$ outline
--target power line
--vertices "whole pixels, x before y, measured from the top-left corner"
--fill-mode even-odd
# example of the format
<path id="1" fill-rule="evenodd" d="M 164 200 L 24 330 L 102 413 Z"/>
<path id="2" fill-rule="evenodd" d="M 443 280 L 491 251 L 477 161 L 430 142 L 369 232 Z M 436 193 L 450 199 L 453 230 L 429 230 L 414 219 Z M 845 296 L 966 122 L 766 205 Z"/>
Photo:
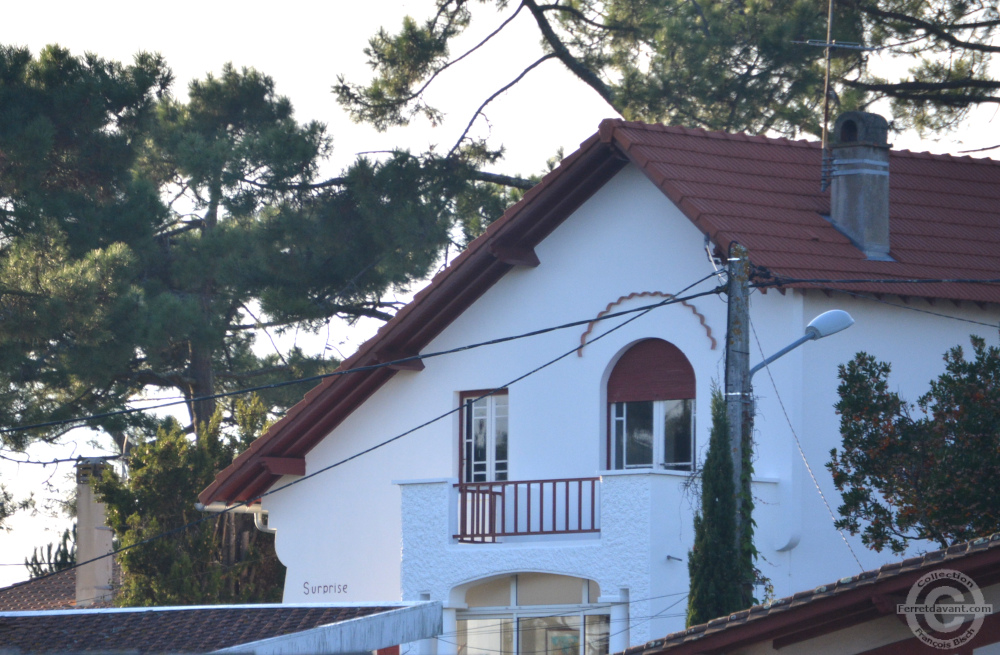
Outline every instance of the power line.
<path id="1" fill-rule="evenodd" d="M 533 619 L 559 618 L 581 616 L 608 616 L 601 614 L 583 614 L 601 608 L 595 608 L 552 614 L 530 614 L 529 606 L 517 606 L 519 607 L 498 609 L 495 615 L 479 617 L 469 614 L 467 619 L 494 620 L 496 624 L 466 630 L 461 633 L 457 632 L 442 633 L 437 639 L 451 645 L 459 646 L 458 642 L 443 638 L 445 637 L 458 638 L 459 634 L 479 636 L 502 635 L 505 631 L 502 627 L 495 628 L 509 617 L 500 616 L 503 612 L 518 613 L 520 618 Z M 598 605 L 610 607 L 614 606 L 627 605 L 631 608 L 632 605 L 675 596 L 681 597 L 655 614 L 643 616 L 635 616 L 630 612 L 629 617 L 624 619 L 608 619 L 609 632 L 607 636 L 608 639 L 628 631 L 637 626 L 657 618 L 671 618 L 685 614 L 664 614 L 687 598 L 689 593 L 685 591 L 626 601 L 620 601 Z M 475 647 L 474 651 L 502 653 L 506 651 L 479 647 Z M 624 623 L 625 627 L 615 633 L 610 631 L 611 625 Z M 530 652 L 518 649 L 519 653 Z M 529 628 L 534 631 L 541 628 Z M 523 632 L 518 627 L 517 632 Z M 483 609 L 488 612 L 488 608 Z"/>
<path id="2" fill-rule="evenodd" d="M 995 328 L 1000 327 L 1000 325 L 976 320 L 959 317 L 911 306 L 892 303 L 872 295 L 855 292 L 839 289 L 831 289 L 831 291 L 848 295 L 856 298 L 869 300 L 883 304 L 892 307 L 931 315 L 958 321 Z"/>
<path id="3" fill-rule="evenodd" d="M 414 427 L 302 477 L 260 494 L 255 501 L 301 483 L 388 445 L 450 416 L 463 409 L 464 403 Z M 607 315 L 603 319 L 633 313 L 628 319 L 587 341 L 585 346 L 596 342 L 649 313 L 654 309 L 719 292 L 719 288 L 684 297 L 679 296 L 710 278 L 716 276 L 714 271 L 686 287 L 672 297 L 648 306 Z M 59 573 L 113 556 L 184 531 L 207 521 L 220 518 L 237 509 L 250 505 L 249 501 L 239 501 L 220 511 L 122 547 L 111 552 L 75 564 Z M 578 344 L 569 350 L 500 386 L 483 394 L 471 402 L 494 395 L 501 390 L 509 387 L 574 354 L 582 346 Z M 500 343 L 525 336 L 520 334 L 518 337 L 508 337 L 431 354 L 423 357 L 435 356 L 467 350 L 492 343 Z M 544 329 L 525 335 L 540 334 L 575 325 L 580 325 L 591 322 L 587 320 Z M 41 580 L 56 574 L 51 573 L 32 579 Z M 414 356 L 397 361 L 411 361 L 422 356 Z M 381 364 L 354 370 L 380 367 L 387 364 Z"/>
<path id="4" fill-rule="evenodd" d="M 881 284 L 1000 284 L 1000 278 L 952 278 L 940 279 L 918 278 L 795 278 L 771 274 L 771 280 L 764 282 L 758 282 L 751 285 L 759 288 L 781 286 L 791 284 L 803 284 L 807 283 L 814 284 Z"/>
<path id="5" fill-rule="evenodd" d="M 675 299 L 669 298 L 657 303 L 609 314 L 596 318 L 584 319 L 514 335 L 461 346 L 446 350 L 400 358 L 394 360 L 285 381 L 203 396 L 157 404 L 142 408 L 130 408 L 69 419 L 63 419 L 0 429 L 0 433 L 11 433 L 47 427 L 77 423 L 146 411 L 207 400 L 217 399 L 310 382 L 316 382 L 327 378 L 379 369 L 416 361 L 452 354 L 540 335 L 559 330 L 583 325 L 631 314 L 643 315 L 647 311 L 663 306 L 719 293 L 720 288 Z M 692 285 L 688 289 L 715 275 L 714 272 Z"/>

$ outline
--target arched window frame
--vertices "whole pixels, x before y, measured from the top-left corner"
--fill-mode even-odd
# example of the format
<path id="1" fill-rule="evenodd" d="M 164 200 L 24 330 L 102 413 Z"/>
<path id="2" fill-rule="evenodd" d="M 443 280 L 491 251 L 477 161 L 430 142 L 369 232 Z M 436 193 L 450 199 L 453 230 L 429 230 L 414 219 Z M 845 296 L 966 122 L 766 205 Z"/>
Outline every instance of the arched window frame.
<path id="1" fill-rule="evenodd" d="M 691 471 L 695 465 L 695 381 L 694 370 L 686 356 L 675 345 L 661 339 L 645 339 L 632 345 L 617 361 L 607 380 L 607 431 L 606 458 L 607 468 L 613 470 L 656 469 Z"/>

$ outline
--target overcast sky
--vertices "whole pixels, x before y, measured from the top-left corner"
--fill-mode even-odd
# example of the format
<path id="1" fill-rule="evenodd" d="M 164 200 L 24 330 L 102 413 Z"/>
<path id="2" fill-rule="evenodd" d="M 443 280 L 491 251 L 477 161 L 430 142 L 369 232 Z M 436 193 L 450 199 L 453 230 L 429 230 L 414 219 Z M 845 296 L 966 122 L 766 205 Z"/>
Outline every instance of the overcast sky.
<path id="1" fill-rule="evenodd" d="M 541 55 L 537 37 L 526 11 L 491 45 L 440 77 L 430 101 L 446 111 L 446 123 L 436 129 L 421 121 L 385 134 L 355 124 L 340 110 L 330 90 L 340 73 L 356 83 L 370 77 L 363 52 L 368 39 L 381 25 L 395 32 L 405 14 L 426 17 L 432 2 L 393 0 L 286 0 L 279 4 L 261 1 L 179 0 L 168 3 L 145 3 L 132 0 L 50 0 L 43 2 L 6 2 L 0 24 L 0 44 L 27 46 L 34 52 L 54 42 L 78 54 L 91 51 L 105 58 L 128 61 L 139 51 L 161 52 L 175 73 L 175 94 L 182 96 L 189 80 L 220 71 L 224 62 L 257 69 L 275 78 L 277 91 L 291 100 L 300 121 L 318 120 L 327 124 L 334 139 L 335 158 L 326 172 L 334 176 L 359 153 L 405 146 L 418 153 L 433 144 L 446 151 L 462 131 L 478 104 Z M 494 168 L 498 172 L 527 175 L 539 172 L 561 146 L 567 154 L 595 131 L 600 120 L 617 114 L 588 87 L 575 79 L 554 60 L 543 64 L 486 110 L 487 120 L 478 120 L 473 135 L 490 137 L 493 145 L 505 145 L 508 157 Z M 43 515 L 20 515 L 11 521 L 12 532 L 0 535 L 0 564 L 20 564 L 33 548 L 54 540 L 70 521 L 48 519 Z M 914 134 L 895 138 L 895 147 L 951 153 L 1000 142 L 1000 132 L 991 110 L 979 112 L 971 130 L 949 135 L 937 143 L 923 142 Z M 41 501 L 52 494 L 42 486 L 45 479 L 67 489 L 71 467 L 16 466 L 0 462 L 0 480 L 21 496 L 33 488 Z M 99 454 L 96 448 L 81 442 L 56 449 L 32 449 L 32 459 Z M 28 577 L 24 566 L 0 566 L 0 587 Z M 490 16 L 462 45 L 467 48 L 500 22 Z M 343 346 L 348 356 L 357 345 L 356 338 Z"/>

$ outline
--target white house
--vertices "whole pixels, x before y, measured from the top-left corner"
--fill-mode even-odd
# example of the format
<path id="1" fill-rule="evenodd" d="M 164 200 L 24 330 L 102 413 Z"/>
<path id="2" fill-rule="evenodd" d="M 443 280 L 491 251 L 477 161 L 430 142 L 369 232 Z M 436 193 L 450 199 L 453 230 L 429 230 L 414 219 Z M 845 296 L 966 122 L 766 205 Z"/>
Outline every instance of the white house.
<path id="1" fill-rule="evenodd" d="M 836 531 L 816 484 L 835 511 L 840 499 L 824 466 L 840 440 L 835 412 L 837 367 L 862 349 L 893 363 L 893 384 L 914 401 L 943 370 L 942 353 L 976 333 L 996 344 L 1000 319 L 1000 285 L 968 281 L 1000 278 L 1000 162 L 892 151 L 885 144 L 885 121 L 854 113 L 836 123 L 832 194 L 821 191 L 821 150 L 818 143 L 716 133 L 611 120 L 495 223 L 341 367 L 361 371 L 325 379 L 200 495 L 201 503 L 218 505 L 260 499 L 287 570 L 284 602 L 428 600 L 443 602 L 443 635 L 418 649 L 439 653 L 610 653 L 683 628 L 696 493 L 688 486 L 708 443 L 710 390 L 723 379 L 727 305 L 717 273 L 731 241 L 744 244 L 759 275 L 784 278 L 782 287 L 761 287 L 751 298 L 752 364 L 798 338 L 811 318 L 833 307 L 849 311 L 858 322 L 850 330 L 796 349 L 757 378 L 755 492 L 759 564 L 778 597 L 888 562 Z M 598 318 L 702 291 L 708 294 L 654 309 L 601 337 L 636 314 Z M 575 326 L 438 356 L 429 355 L 569 323 Z M 885 279 L 967 281 L 890 283 Z"/>

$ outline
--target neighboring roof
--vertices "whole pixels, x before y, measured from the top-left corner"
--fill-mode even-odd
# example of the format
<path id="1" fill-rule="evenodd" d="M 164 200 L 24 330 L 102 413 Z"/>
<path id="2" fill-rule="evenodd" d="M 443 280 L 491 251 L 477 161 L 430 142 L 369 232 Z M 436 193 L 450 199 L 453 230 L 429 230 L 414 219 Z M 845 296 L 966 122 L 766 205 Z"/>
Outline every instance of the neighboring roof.
<path id="1" fill-rule="evenodd" d="M 67 609 L 77 609 L 76 592 L 76 569 L 72 568 L 45 577 L 29 579 L 0 589 L 0 612 Z M 112 566 L 113 586 L 118 589 L 121 579 L 121 570 L 116 560 Z M 111 603 L 106 601 L 98 601 L 90 603 L 89 608 L 111 607 Z"/>
<path id="2" fill-rule="evenodd" d="M 370 651 L 440 634 L 440 603 L 387 603 L 352 605 L 259 605 L 180 607 L 0 613 L 0 651 L 34 653 L 130 652 L 135 653 L 203 653 L 236 647 L 237 652 L 260 653 L 305 652 L 348 653 Z"/>
<path id="3" fill-rule="evenodd" d="M 341 365 L 341 370 L 387 362 L 416 354 L 515 265 L 537 263 L 532 249 L 629 162 L 635 164 L 720 249 L 737 240 L 748 248 L 752 262 L 776 275 L 802 279 L 888 278 L 907 279 L 1000 278 L 1000 161 L 897 151 L 890 152 L 890 237 L 893 262 L 871 261 L 823 217 L 830 211 L 829 194 L 820 191 L 821 148 L 818 143 L 606 120 L 597 132 L 496 221 L 372 338 Z M 255 500 L 285 473 L 300 469 L 305 454 L 397 371 L 387 367 L 325 379 L 221 473 L 199 498 L 203 504 Z M 786 286 L 817 287 L 978 302 L 1000 302 L 1000 284 L 818 284 L 802 282 Z"/>
<path id="4" fill-rule="evenodd" d="M 62 571 L 46 578 L 28 580 L 0 589 L 0 611 L 18 611 L 41 610 L 72 609 L 75 605 L 76 582 L 75 569 Z"/>
<path id="5" fill-rule="evenodd" d="M 969 576 L 982 589 L 1000 582 L 1000 532 L 986 537 L 894 563 L 806 591 L 745 610 L 627 649 L 623 655 L 654 655 L 665 653 L 672 655 L 720 653 L 772 640 L 775 650 L 858 624 L 896 613 L 896 604 L 904 601 L 912 585 L 929 571 L 939 568 L 957 570 Z"/>

